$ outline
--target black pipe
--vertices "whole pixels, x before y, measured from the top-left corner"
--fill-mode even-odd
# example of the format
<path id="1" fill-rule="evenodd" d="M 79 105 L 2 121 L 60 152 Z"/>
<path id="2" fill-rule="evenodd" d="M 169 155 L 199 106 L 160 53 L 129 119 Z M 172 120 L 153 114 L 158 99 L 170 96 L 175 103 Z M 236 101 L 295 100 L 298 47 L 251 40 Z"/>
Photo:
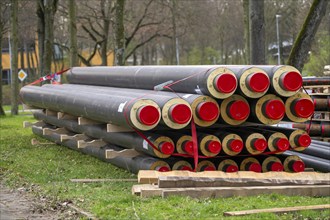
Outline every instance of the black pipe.
<path id="1" fill-rule="evenodd" d="M 120 146 L 124 148 L 129 148 L 154 156 L 161 158 L 167 158 L 173 153 L 174 149 L 174 143 L 170 138 L 163 136 L 150 133 L 144 133 L 148 140 L 152 142 L 157 147 L 159 151 L 156 150 L 151 146 L 139 135 L 135 132 L 107 132 L 106 125 L 80 125 L 74 120 L 63 119 L 61 120 L 56 117 L 52 116 L 48 116 L 41 112 L 35 112 L 34 117 L 39 120 L 42 120 L 47 123 L 54 125 L 58 127 L 63 127 L 73 132 L 78 133 L 84 134 L 95 139 L 101 139 L 106 142 Z"/>
<path id="2" fill-rule="evenodd" d="M 324 76 L 326 77 L 303 77 L 303 85 L 305 86 L 322 85 L 330 85 L 330 77 Z"/>
<path id="3" fill-rule="evenodd" d="M 108 144 L 102 147 L 87 146 L 84 148 L 77 148 L 77 141 L 73 140 L 68 140 L 64 142 L 60 142 L 60 134 L 53 133 L 50 135 L 43 135 L 43 129 L 39 127 L 33 126 L 32 129 L 33 133 L 39 136 L 49 140 L 67 147 L 95 157 L 101 160 L 112 164 L 116 166 L 127 170 L 130 172 L 137 174 L 141 170 L 152 170 L 165 171 L 169 171 L 170 169 L 169 165 L 164 161 L 148 156 L 142 154 L 134 157 L 117 157 L 109 159 L 106 158 L 106 150 L 111 150 L 120 151 L 124 149 L 114 145 Z"/>
<path id="4" fill-rule="evenodd" d="M 329 160 L 330 163 L 330 148 L 326 149 L 318 147 L 320 146 L 311 145 L 310 146 L 301 152 L 303 154 L 317 157 Z"/>

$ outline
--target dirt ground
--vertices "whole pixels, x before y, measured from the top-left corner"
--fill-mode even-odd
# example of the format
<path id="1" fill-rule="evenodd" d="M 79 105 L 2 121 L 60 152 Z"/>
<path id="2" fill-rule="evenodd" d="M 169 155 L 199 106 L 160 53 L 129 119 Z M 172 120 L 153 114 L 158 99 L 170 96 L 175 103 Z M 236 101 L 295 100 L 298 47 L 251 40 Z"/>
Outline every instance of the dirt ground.
<path id="1" fill-rule="evenodd" d="M 68 219 L 78 219 L 79 217 L 75 211 L 70 210 L 64 206 L 57 208 L 51 208 L 47 205 L 47 201 L 43 201 L 27 193 L 25 188 L 21 188 L 13 190 L 6 187 L 0 183 L 0 220 L 28 219 L 39 220 Z"/>

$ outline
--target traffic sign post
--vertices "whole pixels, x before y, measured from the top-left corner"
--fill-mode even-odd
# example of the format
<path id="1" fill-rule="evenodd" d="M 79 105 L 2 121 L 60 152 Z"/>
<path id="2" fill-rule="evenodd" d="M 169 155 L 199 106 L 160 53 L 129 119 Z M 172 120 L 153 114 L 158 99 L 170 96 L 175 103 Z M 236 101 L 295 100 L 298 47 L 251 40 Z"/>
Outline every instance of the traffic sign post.
<path id="1" fill-rule="evenodd" d="M 26 78 L 27 76 L 27 74 L 22 68 L 18 73 L 18 77 L 22 83 Z"/>

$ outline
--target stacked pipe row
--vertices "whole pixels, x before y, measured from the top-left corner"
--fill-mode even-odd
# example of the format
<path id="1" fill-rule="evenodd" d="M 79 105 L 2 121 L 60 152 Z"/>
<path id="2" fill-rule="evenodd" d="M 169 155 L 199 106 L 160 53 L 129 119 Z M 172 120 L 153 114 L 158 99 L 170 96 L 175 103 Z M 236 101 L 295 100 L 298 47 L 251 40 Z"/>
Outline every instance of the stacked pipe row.
<path id="1" fill-rule="evenodd" d="M 311 140 L 306 131 L 271 127 L 283 120 L 295 122 L 306 122 L 314 112 L 314 105 L 310 96 L 299 91 L 302 85 L 302 78 L 298 70 L 290 66 L 135 66 L 133 67 L 76 67 L 71 69 L 67 76 L 70 84 L 56 85 L 45 85 L 41 87 L 28 86 L 21 89 L 21 97 L 27 105 L 71 115 L 66 119 L 43 112 L 34 113 L 34 117 L 48 124 L 45 128 L 33 127 L 34 133 L 72 148 L 72 139 L 77 142 L 75 149 L 79 149 L 79 144 L 75 134 L 84 134 L 86 138 L 99 139 L 105 142 L 101 152 L 108 148 L 120 149 L 129 148 L 138 151 L 151 161 L 155 161 L 163 166 L 151 166 L 155 169 L 167 170 L 172 169 L 194 169 L 194 136 L 191 132 L 190 125 L 197 124 L 197 135 L 199 162 L 196 168 L 197 171 L 218 169 L 229 172 L 240 170 L 264 171 L 283 170 L 296 172 L 303 171 L 304 165 L 299 157 L 278 155 L 289 149 L 300 151 L 309 146 Z M 61 139 L 61 134 L 39 132 L 51 125 L 72 132 L 70 142 Z M 134 173 L 139 168 L 138 161 L 122 157 L 116 159 L 115 165 L 125 167 Z M 92 120 L 87 126 L 77 122 L 77 116 Z M 128 168 L 127 162 L 133 165 L 136 169 Z"/>

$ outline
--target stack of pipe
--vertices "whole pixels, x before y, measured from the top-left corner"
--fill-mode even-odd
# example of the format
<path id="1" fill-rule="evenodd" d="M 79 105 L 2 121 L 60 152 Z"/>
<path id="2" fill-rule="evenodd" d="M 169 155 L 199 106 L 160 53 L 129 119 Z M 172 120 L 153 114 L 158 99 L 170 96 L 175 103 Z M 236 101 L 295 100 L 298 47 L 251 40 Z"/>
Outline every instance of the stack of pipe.
<path id="1" fill-rule="evenodd" d="M 34 117 L 46 124 L 33 126 L 34 133 L 52 141 L 94 156 L 135 173 L 142 169 L 153 169 L 163 171 L 174 169 L 202 171 L 207 170 L 221 170 L 227 172 L 234 172 L 241 170 L 260 172 L 281 171 L 299 172 L 304 170 L 304 164 L 299 157 L 283 156 L 286 150 L 301 151 L 309 146 L 310 138 L 307 132 L 299 129 L 294 130 L 270 126 L 275 125 L 284 120 L 294 122 L 306 122 L 314 112 L 314 105 L 311 97 L 300 91 L 302 84 L 302 77 L 298 70 L 290 66 L 131 66 L 129 67 L 74 67 L 67 75 L 68 84 L 58 85 L 26 86 L 21 89 L 20 95 L 25 104 L 42 109 L 34 113 Z"/>

